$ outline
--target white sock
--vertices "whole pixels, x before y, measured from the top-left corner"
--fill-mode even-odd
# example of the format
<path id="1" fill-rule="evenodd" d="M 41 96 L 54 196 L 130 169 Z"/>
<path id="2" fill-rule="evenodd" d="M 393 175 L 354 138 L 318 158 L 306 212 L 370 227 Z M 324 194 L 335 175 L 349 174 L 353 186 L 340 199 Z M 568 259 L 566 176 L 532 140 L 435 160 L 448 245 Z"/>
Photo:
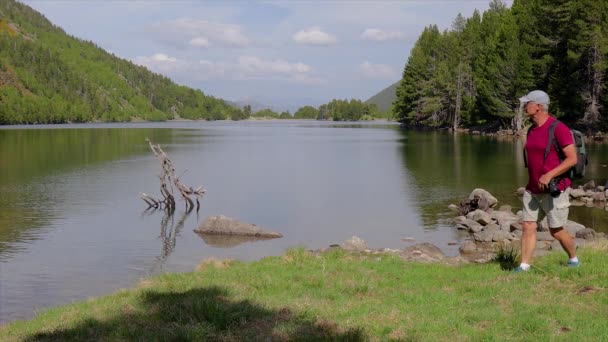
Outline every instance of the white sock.
<path id="1" fill-rule="evenodd" d="M 520 266 L 523 270 L 528 270 L 530 269 L 530 265 L 526 263 L 521 263 Z"/>
<path id="2" fill-rule="evenodd" d="M 577 257 L 572 257 L 574 258 L 569 258 L 569 262 L 575 263 L 579 261 Z"/>

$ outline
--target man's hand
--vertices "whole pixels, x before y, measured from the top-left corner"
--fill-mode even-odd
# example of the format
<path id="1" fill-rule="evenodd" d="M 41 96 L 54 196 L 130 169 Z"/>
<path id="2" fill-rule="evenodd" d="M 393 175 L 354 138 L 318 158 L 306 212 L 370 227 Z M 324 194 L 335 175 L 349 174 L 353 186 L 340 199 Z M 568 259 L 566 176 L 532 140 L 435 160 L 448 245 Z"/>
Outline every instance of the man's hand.
<path id="1" fill-rule="evenodd" d="M 541 190 L 544 190 L 548 188 L 548 185 L 552 178 L 549 174 L 543 174 L 539 179 L 539 186 Z"/>

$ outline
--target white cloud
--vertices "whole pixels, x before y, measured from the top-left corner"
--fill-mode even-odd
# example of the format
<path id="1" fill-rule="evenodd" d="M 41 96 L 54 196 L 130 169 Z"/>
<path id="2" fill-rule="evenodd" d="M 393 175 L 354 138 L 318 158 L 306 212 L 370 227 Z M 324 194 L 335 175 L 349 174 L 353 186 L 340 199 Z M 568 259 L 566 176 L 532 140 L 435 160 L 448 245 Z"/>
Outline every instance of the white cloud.
<path id="1" fill-rule="evenodd" d="M 403 32 L 397 31 L 387 31 L 375 28 L 368 28 L 361 34 L 361 38 L 365 40 L 382 41 L 395 40 L 403 39 L 407 36 Z"/>
<path id="2" fill-rule="evenodd" d="M 150 27 L 149 31 L 155 34 L 158 39 L 165 43 L 180 46 L 207 47 L 211 45 L 218 45 L 234 47 L 244 47 L 250 44 L 250 41 L 243 32 L 242 27 L 238 25 L 226 24 L 194 19 L 184 18 L 158 23 Z"/>
<path id="3" fill-rule="evenodd" d="M 158 72 L 181 82 L 194 82 L 202 80 L 280 80 L 298 83 L 317 83 L 324 82 L 321 78 L 314 76 L 313 67 L 300 62 L 291 63 L 282 59 L 271 60 L 253 56 L 240 56 L 233 62 L 202 60 L 191 62 L 178 59 L 161 53 L 148 56 L 134 58 L 134 63 L 144 66 L 153 71 Z"/>
<path id="4" fill-rule="evenodd" d="M 208 38 L 204 37 L 195 37 L 189 41 L 189 45 L 195 47 L 208 47 L 211 45 Z"/>
<path id="5" fill-rule="evenodd" d="M 161 66 L 173 66 L 177 64 L 177 58 L 173 57 L 169 57 L 169 55 L 162 53 L 157 53 L 149 57 L 145 56 L 137 56 L 133 61 L 133 63 L 150 68 Z"/>
<path id="6" fill-rule="evenodd" d="M 300 31 L 293 35 L 293 40 L 300 44 L 319 45 L 328 45 L 335 44 L 337 41 L 336 37 L 325 32 L 319 27 L 313 27 L 306 30 Z"/>
<path id="7" fill-rule="evenodd" d="M 359 70 L 364 76 L 369 78 L 388 79 L 396 79 L 399 77 L 399 73 L 395 69 L 388 65 L 382 64 L 373 64 L 367 61 L 365 61 L 359 66 Z"/>

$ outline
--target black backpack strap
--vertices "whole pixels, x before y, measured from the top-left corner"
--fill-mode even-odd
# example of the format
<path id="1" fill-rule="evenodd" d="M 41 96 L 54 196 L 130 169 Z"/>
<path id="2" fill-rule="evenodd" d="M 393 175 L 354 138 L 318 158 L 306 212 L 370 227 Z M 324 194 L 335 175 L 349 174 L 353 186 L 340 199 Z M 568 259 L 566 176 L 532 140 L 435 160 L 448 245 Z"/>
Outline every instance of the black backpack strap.
<path id="1" fill-rule="evenodd" d="M 554 146 L 560 160 L 561 162 L 561 155 L 558 143 L 555 137 L 555 130 L 560 121 L 556 120 L 557 121 L 552 122 L 549 128 L 548 136 L 548 140 L 544 155 L 544 160 L 545 162 L 548 156 L 552 145 Z"/>
<path id="2" fill-rule="evenodd" d="M 527 169 L 528 166 L 527 159 L 527 155 L 526 150 L 524 145 L 523 152 L 524 164 Z M 531 125 L 528 130 L 527 133 L 526 140 L 529 137 L 530 133 L 532 130 L 534 126 L 535 125 Z"/>

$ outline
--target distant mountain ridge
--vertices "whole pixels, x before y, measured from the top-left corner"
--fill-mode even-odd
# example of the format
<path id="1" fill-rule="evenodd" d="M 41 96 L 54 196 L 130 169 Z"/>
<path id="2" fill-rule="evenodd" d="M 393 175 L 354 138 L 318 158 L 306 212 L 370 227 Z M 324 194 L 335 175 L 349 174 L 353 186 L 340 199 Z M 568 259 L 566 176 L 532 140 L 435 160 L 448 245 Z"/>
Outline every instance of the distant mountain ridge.
<path id="1" fill-rule="evenodd" d="M 388 111 L 391 108 L 392 104 L 396 99 L 396 90 L 401 81 L 401 79 L 393 84 L 382 90 L 365 101 L 366 104 L 376 104 L 379 111 L 384 112 Z"/>
<path id="2" fill-rule="evenodd" d="M 90 42 L 70 36 L 39 13 L 26 5 L 12 0 L 1 0 L 0 5 L 0 124 L 83 122 L 96 121 L 164 120 L 178 118 L 214 120 L 232 118 L 241 118 L 242 112 L 224 101 L 194 89 L 176 84 L 167 77 L 154 73 L 143 67 L 109 53 Z"/>

